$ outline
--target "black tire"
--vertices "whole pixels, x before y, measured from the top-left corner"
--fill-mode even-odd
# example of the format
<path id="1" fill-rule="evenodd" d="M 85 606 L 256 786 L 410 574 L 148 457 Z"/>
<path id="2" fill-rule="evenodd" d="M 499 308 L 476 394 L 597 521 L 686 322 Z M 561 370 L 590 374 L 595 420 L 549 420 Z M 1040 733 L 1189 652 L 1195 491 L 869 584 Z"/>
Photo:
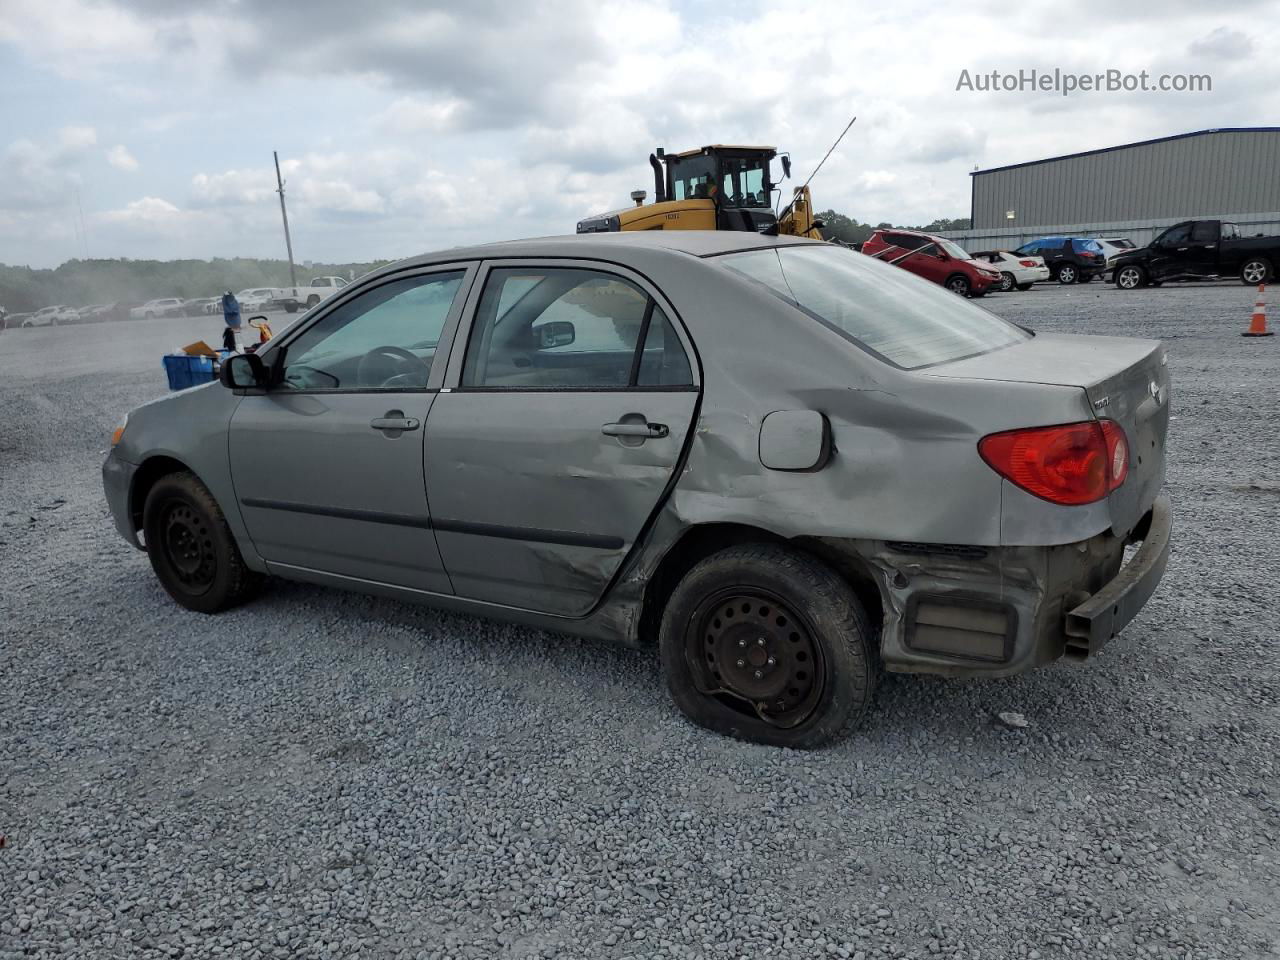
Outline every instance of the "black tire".
<path id="1" fill-rule="evenodd" d="M 1271 264 L 1263 257 L 1251 257 L 1242 264 L 1240 278 L 1243 284 L 1251 286 L 1256 286 L 1270 281 L 1272 274 Z"/>
<path id="2" fill-rule="evenodd" d="M 1030 283 L 1017 284 L 1017 289 L 1020 291 L 1025 291 L 1030 290 L 1033 284 Z"/>
<path id="3" fill-rule="evenodd" d="M 1008 272 L 1001 272 L 1001 280 L 999 288 L 1001 292 L 1011 292 L 1017 285 L 1014 276 Z"/>
<path id="4" fill-rule="evenodd" d="M 319 295 L 312 295 L 307 298 L 306 305 L 308 309 L 309 309 L 317 305 L 320 301 Z"/>
<path id="5" fill-rule="evenodd" d="M 1117 269 L 1114 273 L 1114 283 L 1117 288 L 1123 290 L 1131 290 L 1140 288 L 1149 282 L 1146 271 L 1140 266 L 1134 264 L 1130 264 Z M 1159 284 L 1151 284 L 1157 286 Z"/>
<path id="6" fill-rule="evenodd" d="M 292 314 L 296 313 L 299 308 L 297 302 L 292 302 L 285 305 L 287 306 L 285 307 L 287 314 Z"/>
<path id="7" fill-rule="evenodd" d="M 963 274 L 957 274 L 947 278 L 944 284 L 946 288 L 959 295 L 965 297 L 969 297 L 971 288 L 969 281 Z"/>
<path id="8" fill-rule="evenodd" d="M 183 471 L 167 475 L 158 480 L 148 493 L 144 506 L 143 521 L 147 551 L 155 574 L 166 591 L 181 606 L 202 613 L 216 613 L 243 603 L 252 597 L 260 585 L 261 576 L 246 567 L 222 511 L 204 484 L 192 473 Z"/>
<path id="9" fill-rule="evenodd" d="M 1054 277 L 1057 282 L 1064 285 L 1076 283 L 1079 278 L 1079 269 L 1072 264 L 1063 264 L 1056 268 Z"/>
<path id="10" fill-rule="evenodd" d="M 822 562 L 778 544 L 748 544 L 727 548 L 701 561 L 682 579 L 669 598 L 661 623 L 659 648 L 668 687 L 678 708 L 695 724 L 732 737 L 768 745 L 806 749 L 821 746 L 856 726 L 869 707 L 880 671 L 872 640 L 874 635 L 861 603 L 847 583 Z"/>

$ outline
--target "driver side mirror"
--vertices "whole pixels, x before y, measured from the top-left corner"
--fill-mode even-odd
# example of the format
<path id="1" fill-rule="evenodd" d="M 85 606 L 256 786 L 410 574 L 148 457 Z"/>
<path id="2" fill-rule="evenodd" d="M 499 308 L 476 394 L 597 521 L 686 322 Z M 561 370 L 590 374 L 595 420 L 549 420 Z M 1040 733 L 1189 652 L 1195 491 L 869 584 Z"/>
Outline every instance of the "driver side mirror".
<path id="1" fill-rule="evenodd" d="M 573 323 L 568 321 L 551 321 L 539 327 L 537 332 L 538 336 L 539 349 L 546 349 L 569 345 L 576 341 L 576 329 Z"/>
<path id="2" fill-rule="evenodd" d="M 780 157 L 784 175 L 783 178 L 786 179 L 790 177 L 791 173 L 791 164 L 789 156 L 784 154 Z"/>
<path id="3" fill-rule="evenodd" d="M 222 363 L 219 379 L 223 386 L 235 390 L 261 388 L 266 386 L 268 380 L 267 369 L 260 357 L 255 354 L 239 354 L 230 356 Z"/>

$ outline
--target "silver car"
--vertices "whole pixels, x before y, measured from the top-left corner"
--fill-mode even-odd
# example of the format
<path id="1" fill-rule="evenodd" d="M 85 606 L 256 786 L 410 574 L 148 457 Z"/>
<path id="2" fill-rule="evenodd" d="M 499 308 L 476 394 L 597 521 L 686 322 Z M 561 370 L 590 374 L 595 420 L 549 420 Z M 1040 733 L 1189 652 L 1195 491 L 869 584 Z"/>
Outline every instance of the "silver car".
<path id="1" fill-rule="evenodd" d="M 676 231 L 582 235 L 455 249 L 396 263 L 349 286 L 256 353 L 230 358 L 216 383 L 177 393 L 134 410 L 117 432 L 103 471 L 106 495 L 120 533 L 147 550 L 159 581 L 182 606 L 212 614 L 250 598 L 265 574 L 395 597 L 658 651 L 676 705 L 698 724 L 745 739 L 797 747 L 816 746 L 852 727 L 869 707 L 880 671 L 1004 677 L 1059 659 L 1092 656 L 1135 615 L 1158 584 L 1168 556 L 1171 520 L 1163 485 L 1170 385 L 1161 344 L 1150 340 L 1036 335 L 909 273 L 830 244 L 736 233 Z"/>

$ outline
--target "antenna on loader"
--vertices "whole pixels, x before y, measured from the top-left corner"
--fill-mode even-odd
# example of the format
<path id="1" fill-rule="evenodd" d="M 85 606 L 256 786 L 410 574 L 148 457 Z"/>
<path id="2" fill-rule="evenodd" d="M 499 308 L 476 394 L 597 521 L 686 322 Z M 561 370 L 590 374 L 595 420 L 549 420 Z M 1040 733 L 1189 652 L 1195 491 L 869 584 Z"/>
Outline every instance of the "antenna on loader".
<path id="1" fill-rule="evenodd" d="M 779 219 L 789 211 L 794 204 L 797 196 L 807 187 L 817 174 L 835 149 L 856 121 L 857 117 L 855 114 L 833 143 L 817 166 L 802 186 L 793 192 L 792 200 L 788 204 L 781 212 L 774 212 Z"/>

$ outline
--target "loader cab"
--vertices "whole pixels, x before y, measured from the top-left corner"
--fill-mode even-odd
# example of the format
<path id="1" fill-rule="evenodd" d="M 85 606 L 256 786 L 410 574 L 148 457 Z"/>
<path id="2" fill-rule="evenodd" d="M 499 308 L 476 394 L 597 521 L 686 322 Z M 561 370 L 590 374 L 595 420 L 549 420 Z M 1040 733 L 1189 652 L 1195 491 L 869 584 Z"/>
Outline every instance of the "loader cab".
<path id="1" fill-rule="evenodd" d="M 756 232 L 772 227 L 777 221 L 772 211 L 772 184 L 770 163 L 777 154 L 773 147 L 763 147 L 715 145 L 668 155 L 660 147 L 654 155 L 665 167 L 664 199 L 671 201 L 710 199 L 715 203 L 715 229 L 742 230 Z"/>
<path id="2" fill-rule="evenodd" d="M 633 207 L 585 218 L 577 224 L 577 233 L 662 229 L 727 230 L 768 233 L 777 229 L 778 219 L 772 209 L 774 185 L 769 166 L 778 153 L 774 147 L 759 146 L 712 145 L 668 155 L 661 146 L 648 158 L 653 171 L 654 203 L 644 204 L 642 198 Z M 789 158 L 782 156 L 783 177 L 789 175 Z M 631 194 L 635 200 L 642 191 Z"/>

